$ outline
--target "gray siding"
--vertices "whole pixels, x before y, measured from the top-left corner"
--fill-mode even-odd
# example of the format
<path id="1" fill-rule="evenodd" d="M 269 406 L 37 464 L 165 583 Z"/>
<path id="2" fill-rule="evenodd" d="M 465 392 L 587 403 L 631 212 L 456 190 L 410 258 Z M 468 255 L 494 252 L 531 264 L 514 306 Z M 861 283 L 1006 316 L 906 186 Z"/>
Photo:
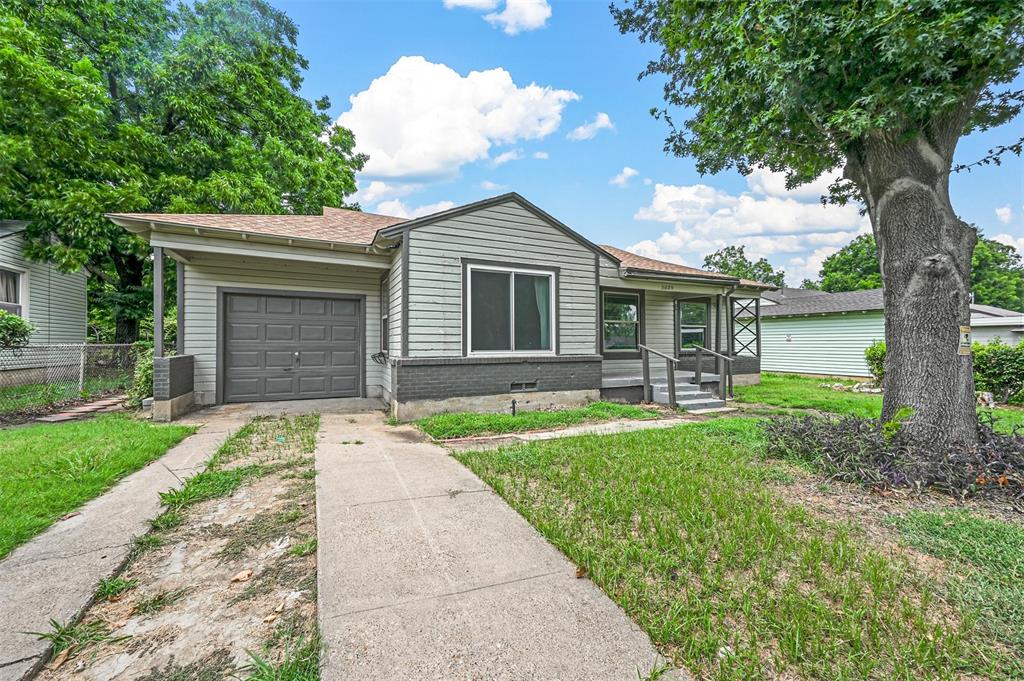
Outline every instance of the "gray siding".
<path id="1" fill-rule="evenodd" d="M 596 302 L 594 253 L 559 229 L 511 201 L 416 228 L 408 234 L 409 270 L 407 274 L 409 307 L 407 355 L 411 357 L 453 357 L 463 355 L 462 322 L 463 302 L 462 259 L 498 261 L 559 268 L 558 285 L 558 338 L 560 355 L 594 355 Z"/>
<path id="2" fill-rule="evenodd" d="M 22 238 L 19 234 L 0 238 L 0 266 L 22 272 L 27 280 L 27 299 L 21 302 L 27 309 L 27 319 L 37 327 L 31 339 L 32 344 L 85 343 L 87 320 L 86 272 L 63 273 L 49 263 L 27 260 L 22 253 Z"/>
<path id="3" fill-rule="evenodd" d="M 252 257 L 234 257 L 218 255 L 194 254 L 185 269 L 186 326 L 184 334 L 185 353 L 195 356 L 195 381 L 196 401 L 201 404 L 212 404 L 216 399 L 217 319 L 217 287 L 257 288 L 272 291 L 307 291 L 366 295 L 366 350 L 365 354 L 367 397 L 382 396 L 384 376 L 381 366 L 371 360 L 370 355 L 380 350 L 380 270 L 311 263 L 288 262 Z"/>
<path id="4" fill-rule="evenodd" d="M 389 358 L 400 357 L 402 350 L 402 315 L 403 269 L 402 248 L 397 248 L 393 255 L 390 268 L 386 276 L 385 284 L 388 295 L 388 339 L 389 347 L 388 354 Z M 389 400 L 394 391 L 394 369 L 389 361 L 382 369 L 382 383 L 385 398 Z"/>
<path id="5" fill-rule="evenodd" d="M 1016 345 L 1024 340 L 1024 333 L 1014 330 L 1024 328 L 1024 320 L 1017 318 L 1015 323 L 1008 324 L 1004 326 L 972 326 L 972 337 L 973 341 L 985 344 L 993 342 L 998 339 L 1003 343 L 1009 345 Z"/>

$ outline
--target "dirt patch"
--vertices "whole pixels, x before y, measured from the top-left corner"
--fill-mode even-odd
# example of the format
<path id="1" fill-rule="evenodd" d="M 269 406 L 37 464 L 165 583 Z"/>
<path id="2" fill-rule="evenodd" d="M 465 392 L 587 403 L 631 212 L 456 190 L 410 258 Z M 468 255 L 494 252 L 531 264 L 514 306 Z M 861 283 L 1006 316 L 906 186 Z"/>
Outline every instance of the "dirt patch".
<path id="1" fill-rule="evenodd" d="M 220 496 L 173 509 L 178 515 L 170 528 L 152 532 L 155 546 L 134 559 L 120 576 L 136 585 L 111 600 L 100 600 L 87 611 L 81 623 L 100 622 L 112 639 L 89 647 L 75 647 L 63 661 L 58 654 L 38 679 L 125 680 L 246 678 L 262 660 L 272 667 L 286 662 L 298 649 L 316 642 L 316 580 L 314 467 L 312 455 L 318 416 L 256 420 L 221 448 L 219 471 L 237 468 L 255 471 L 227 496 Z"/>

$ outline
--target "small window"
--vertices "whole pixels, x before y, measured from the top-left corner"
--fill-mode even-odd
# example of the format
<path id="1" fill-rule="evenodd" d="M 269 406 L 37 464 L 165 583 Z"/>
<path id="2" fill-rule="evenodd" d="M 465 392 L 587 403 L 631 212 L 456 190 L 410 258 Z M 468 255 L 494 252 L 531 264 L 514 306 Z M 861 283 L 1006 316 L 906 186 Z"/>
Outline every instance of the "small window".
<path id="1" fill-rule="evenodd" d="M 638 351 L 640 343 L 640 294 L 609 292 L 604 292 L 603 297 L 603 350 L 608 351 Z"/>
<path id="2" fill-rule="evenodd" d="M 545 353 L 553 351 L 554 303 L 554 275 L 550 273 L 491 268 L 470 267 L 468 271 L 469 287 L 468 297 L 469 316 L 468 330 L 470 353 Z"/>
<path id="3" fill-rule="evenodd" d="M 0 309 L 4 310 L 15 315 L 22 316 L 23 307 L 21 297 L 21 273 L 4 269 L 0 269 Z"/>
<path id="4" fill-rule="evenodd" d="M 679 301 L 678 306 L 679 330 L 679 346 L 682 351 L 699 346 L 706 347 L 706 338 L 708 322 L 708 304 L 704 302 Z"/>
<path id="5" fill-rule="evenodd" d="M 381 351 L 387 353 L 389 349 L 389 339 L 390 333 L 389 320 L 390 298 L 390 282 L 389 278 L 384 278 L 381 283 L 381 305 L 380 334 L 381 332 L 380 345 Z"/>

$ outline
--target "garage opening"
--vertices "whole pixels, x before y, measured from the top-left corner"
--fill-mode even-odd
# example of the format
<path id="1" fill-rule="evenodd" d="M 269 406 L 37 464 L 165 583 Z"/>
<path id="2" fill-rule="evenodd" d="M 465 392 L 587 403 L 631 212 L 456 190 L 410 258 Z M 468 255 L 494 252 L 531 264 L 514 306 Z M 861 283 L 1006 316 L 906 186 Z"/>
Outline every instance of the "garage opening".
<path id="1" fill-rule="evenodd" d="M 363 298 L 314 294 L 277 294 L 225 292 L 223 302 L 222 381 L 224 402 L 241 402 L 362 396 L 363 337 Z"/>

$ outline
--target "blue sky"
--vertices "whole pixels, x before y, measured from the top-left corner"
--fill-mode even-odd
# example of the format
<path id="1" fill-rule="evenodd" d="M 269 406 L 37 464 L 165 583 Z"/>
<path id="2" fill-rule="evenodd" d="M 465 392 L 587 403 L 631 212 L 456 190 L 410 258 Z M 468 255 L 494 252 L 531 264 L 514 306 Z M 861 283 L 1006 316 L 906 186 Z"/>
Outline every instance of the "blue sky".
<path id="1" fill-rule="evenodd" d="M 816 272 L 822 259 L 868 227 L 855 208 L 821 207 L 817 200 L 823 182 L 787 193 L 779 177 L 766 172 L 745 178 L 734 172 L 701 177 L 690 159 L 666 156 L 661 149 L 667 129 L 648 112 L 661 103 L 661 82 L 654 78 L 637 81 L 637 74 L 657 51 L 617 32 L 604 1 L 550 2 L 543 0 L 443 0 L 344 2 L 271 0 L 300 26 L 299 47 L 310 63 L 302 92 L 311 99 L 327 94 L 332 100 L 331 114 L 356 131 L 357 145 L 372 155 L 356 196 L 365 210 L 401 215 L 416 215 L 514 190 L 589 238 L 652 256 L 699 266 L 705 254 L 727 244 L 745 244 L 748 254 L 767 257 L 794 284 Z M 961 217 L 1024 252 L 1024 160 L 1010 156 L 1001 167 L 987 166 L 951 178 L 952 203 Z M 974 161 L 992 146 L 1024 135 L 1024 120 L 1018 119 L 997 129 L 962 139 L 957 161 Z M 1024 89 L 1024 77 L 1013 85 Z"/>

